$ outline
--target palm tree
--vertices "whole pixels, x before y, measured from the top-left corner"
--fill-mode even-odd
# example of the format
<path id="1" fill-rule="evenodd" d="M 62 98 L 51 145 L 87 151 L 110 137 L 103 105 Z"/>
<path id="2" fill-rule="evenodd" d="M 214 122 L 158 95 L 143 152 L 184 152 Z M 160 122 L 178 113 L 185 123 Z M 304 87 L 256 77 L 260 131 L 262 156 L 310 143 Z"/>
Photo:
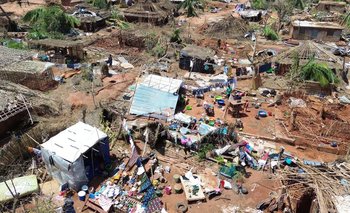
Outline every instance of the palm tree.
<path id="1" fill-rule="evenodd" d="M 327 64 L 318 63 L 313 59 L 311 59 L 308 63 L 301 68 L 301 78 L 304 80 L 310 80 L 319 82 L 322 87 L 327 86 L 330 84 L 337 83 L 339 82 L 339 80 L 335 74 L 333 72 L 327 65 Z"/>
<path id="2" fill-rule="evenodd" d="M 186 10 L 187 12 L 187 17 L 193 17 L 198 16 L 197 11 L 196 13 L 196 8 L 199 8 L 204 9 L 204 1 L 202 0 L 184 0 L 179 6 L 179 8 L 182 8 Z"/>
<path id="3" fill-rule="evenodd" d="M 56 5 L 52 6 L 42 7 L 27 12 L 23 18 L 23 21 L 29 23 L 34 31 L 39 31 L 47 34 L 52 33 L 68 33 L 75 26 L 79 24 L 79 20 L 73 16 L 66 14 L 62 8 Z"/>

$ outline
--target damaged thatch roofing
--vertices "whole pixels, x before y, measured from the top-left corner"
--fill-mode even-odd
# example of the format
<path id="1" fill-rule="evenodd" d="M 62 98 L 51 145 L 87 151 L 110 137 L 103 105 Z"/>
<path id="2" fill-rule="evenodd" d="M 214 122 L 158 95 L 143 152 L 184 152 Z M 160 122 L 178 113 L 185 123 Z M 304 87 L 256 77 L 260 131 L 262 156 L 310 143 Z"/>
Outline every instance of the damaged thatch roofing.
<path id="1" fill-rule="evenodd" d="M 184 56 L 189 56 L 195 58 L 202 59 L 200 60 L 205 60 L 206 58 L 210 58 L 214 57 L 215 53 L 215 51 L 211 49 L 198 46 L 190 45 L 187 46 L 181 50 L 181 54 Z"/>
<path id="2" fill-rule="evenodd" d="M 220 39 L 231 39 L 243 37 L 246 32 L 247 34 L 249 24 L 247 21 L 237 18 L 236 18 L 231 15 L 229 15 L 229 16 L 215 23 L 209 25 L 209 26 L 205 31 L 206 34 L 212 37 Z"/>
<path id="3" fill-rule="evenodd" d="M 31 45 L 37 45 L 49 47 L 65 48 L 76 47 L 84 47 L 94 42 L 94 40 L 67 40 L 49 39 L 43 39 L 41 40 L 34 40 L 27 42 Z"/>
<path id="4" fill-rule="evenodd" d="M 25 87 L 18 84 L 13 83 L 8 81 L 0 80 L 0 111 L 4 110 L 8 103 L 17 99 L 20 94 L 23 94 L 25 97 L 30 96 L 35 96 L 36 94 L 37 93 Z"/>
<path id="5" fill-rule="evenodd" d="M 172 10 L 176 8 L 170 1 L 166 0 L 139 0 L 141 1 L 137 1 L 137 3 L 124 10 L 124 16 L 140 17 L 144 17 L 157 18 L 155 17 L 161 18 L 165 18 L 171 14 Z"/>
<path id="6" fill-rule="evenodd" d="M 4 67 L 0 68 L 0 73 L 2 69 L 3 70 L 8 72 L 12 72 L 31 73 L 41 73 L 46 70 L 48 70 L 46 69 L 55 65 L 53 63 L 37 61 L 24 60 L 26 61 L 22 61 L 15 63 L 14 63 L 9 66 Z M 1 73 L 0 75 L 1 77 Z"/>
<path id="7" fill-rule="evenodd" d="M 0 68 L 7 66 L 11 64 L 25 60 L 27 60 L 31 59 L 34 54 L 33 52 L 22 50 L 15 49 L 9 48 L 2 46 L 0 46 Z"/>
<path id="8" fill-rule="evenodd" d="M 341 69 L 342 67 L 342 61 L 336 56 L 329 51 L 324 48 L 319 44 L 315 42 L 311 41 L 305 41 L 298 46 L 291 49 L 281 54 L 276 57 L 276 61 L 281 64 L 292 64 L 294 59 L 295 55 L 298 55 L 300 62 L 298 62 L 302 65 L 305 65 L 309 60 L 313 58 L 317 61 L 321 63 L 326 63 L 330 68 Z"/>

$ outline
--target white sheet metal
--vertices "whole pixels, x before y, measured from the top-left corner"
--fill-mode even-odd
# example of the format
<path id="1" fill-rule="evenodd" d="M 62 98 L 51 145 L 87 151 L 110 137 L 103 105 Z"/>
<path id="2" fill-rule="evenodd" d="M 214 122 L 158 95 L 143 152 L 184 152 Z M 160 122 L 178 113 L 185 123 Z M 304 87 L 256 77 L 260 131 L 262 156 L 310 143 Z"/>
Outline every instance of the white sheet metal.
<path id="1" fill-rule="evenodd" d="M 149 74 L 141 84 L 142 85 L 156 89 L 166 92 L 171 93 L 177 92 L 180 87 L 182 83 L 182 80 L 165 77 L 151 74 L 150 76 Z"/>
<path id="2" fill-rule="evenodd" d="M 46 143 L 42 144 L 42 147 L 48 150 L 58 156 L 70 162 L 75 162 L 80 156 L 82 154 L 95 145 L 98 141 L 103 139 L 107 137 L 107 135 L 101 131 L 96 128 L 82 122 L 78 122 L 78 123 L 72 126 L 61 132 L 55 136 L 49 139 Z"/>

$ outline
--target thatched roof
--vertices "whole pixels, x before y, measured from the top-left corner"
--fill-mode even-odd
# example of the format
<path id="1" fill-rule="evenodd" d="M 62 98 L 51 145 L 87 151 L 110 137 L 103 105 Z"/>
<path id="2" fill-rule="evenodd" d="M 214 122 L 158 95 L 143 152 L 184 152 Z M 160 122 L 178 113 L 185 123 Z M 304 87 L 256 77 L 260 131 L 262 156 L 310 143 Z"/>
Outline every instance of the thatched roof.
<path id="1" fill-rule="evenodd" d="M 33 52 L 22 50 L 10 48 L 5 47 L 0 45 L 0 68 L 3 67 L 5 67 L 16 62 L 19 62 L 25 60 L 31 59 L 34 54 Z"/>
<path id="2" fill-rule="evenodd" d="M 189 45 L 187 46 L 181 50 L 181 54 L 185 56 L 188 56 L 196 58 L 203 60 L 204 60 L 207 58 L 211 58 L 215 55 L 215 51 L 211 50 L 213 49 L 207 48 L 191 45 Z"/>
<path id="3" fill-rule="evenodd" d="M 54 64 L 49 62 L 34 61 L 30 60 L 24 60 L 26 61 L 22 61 L 14 63 L 5 67 L 0 68 L 0 73 L 1 71 L 12 72 L 29 73 L 33 74 L 37 73 L 41 73 L 51 67 L 55 65 Z M 0 75 L 1 77 L 1 72 Z"/>
<path id="4" fill-rule="evenodd" d="M 229 15 L 229 16 L 215 23 L 209 25 L 209 26 L 205 31 L 205 33 L 211 37 L 217 38 L 220 39 L 230 39 L 239 38 L 243 37 L 245 33 L 247 33 L 249 25 L 250 24 L 246 21 L 238 18 L 236 18 L 231 15 Z"/>
<path id="5" fill-rule="evenodd" d="M 67 40 L 49 39 L 43 39 L 41 40 L 34 40 L 27 42 L 31 45 L 36 45 L 49 47 L 60 48 L 81 47 L 83 47 L 82 48 L 92 43 L 93 43 L 94 40 Z"/>
<path id="6" fill-rule="evenodd" d="M 298 46 L 288 50 L 286 52 L 279 54 L 276 58 L 276 62 L 277 62 L 281 64 L 292 64 L 295 56 L 297 53 L 300 60 L 300 65 L 305 65 L 309 60 L 313 58 L 317 61 L 321 63 L 326 63 L 330 68 L 341 69 L 342 67 L 342 62 L 339 57 L 336 56 L 332 53 L 324 48 L 319 44 L 315 42 L 311 41 L 305 41 Z"/>
<path id="7" fill-rule="evenodd" d="M 140 17 L 161 18 L 165 18 L 171 14 L 173 9 L 177 7 L 168 0 L 158 0 L 160 1 L 152 0 L 140 0 L 135 3 L 135 4 L 124 10 L 124 16 Z"/>

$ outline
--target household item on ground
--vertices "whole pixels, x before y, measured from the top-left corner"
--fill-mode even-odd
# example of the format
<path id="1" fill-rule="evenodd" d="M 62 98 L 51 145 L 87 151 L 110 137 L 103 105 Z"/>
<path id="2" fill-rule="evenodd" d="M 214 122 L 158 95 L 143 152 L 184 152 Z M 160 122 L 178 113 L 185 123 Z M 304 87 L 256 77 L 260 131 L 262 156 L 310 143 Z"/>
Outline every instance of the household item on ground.
<path id="1" fill-rule="evenodd" d="M 166 186 L 164 190 L 165 190 L 165 194 L 170 195 L 171 193 L 171 187 L 170 186 Z"/>
<path id="2" fill-rule="evenodd" d="M 184 213 L 187 212 L 188 208 L 188 206 L 184 203 L 177 203 L 176 206 L 176 211 L 180 213 Z"/>
<path id="3" fill-rule="evenodd" d="M 173 178 L 176 183 L 180 183 L 180 175 L 176 174 L 173 176 Z"/>
<path id="4" fill-rule="evenodd" d="M 39 186 L 37 181 L 37 177 L 34 175 L 28 175 L 30 176 L 25 176 L 12 179 L 13 180 L 9 180 L 0 183 L 0 203 L 4 203 L 13 200 L 13 198 L 12 194 L 15 194 L 16 191 L 19 195 L 19 197 L 22 197 L 38 191 L 39 190 Z"/>
<path id="5" fill-rule="evenodd" d="M 218 100 L 222 100 L 224 98 L 221 96 L 215 96 L 215 100 L 218 101 Z"/>
<path id="6" fill-rule="evenodd" d="M 259 110 L 258 113 L 259 116 L 262 117 L 267 117 L 268 114 L 267 113 L 265 110 Z"/>
<path id="7" fill-rule="evenodd" d="M 225 101 L 223 100 L 217 100 L 218 105 L 224 106 L 225 105 Z"/>
<path id="8" fill-rule="evenodd" d="M 187 202 L 201 200 L 205 200 L 206 198 L 202 189 L 200 185 L 193 185 L 193 183 L 188 179 L 184 176 L 181 176 L 180 178 L 186 198 Z M 194 179 L 198 178 L 197 176 L 193 176 Z"/>
<path id="9" fill-rule="evenodd" d="M 220 190 L 214 190 L 210 191 L 206 193 L 208 197 L 209 200 L 213 198 L 214 197 L 219 196 L 217 195 L 221 195 L 221 194 Z"/>
<path id="10" fill-rule="evenodd" d="M 234 165 L 229 166 L 231 167 L 223 166 L 221 167 L 219 171 L 221 175 L 226 176 L 224 177 L 232 178 L 234 175 L 236 171 L 236 169 Z"/>
<path id="11" fill-rule="evenodd" d="M 81 189 L 83 191 L 88 192 L 88 186 L 87 185 L 83 185 Z"/>
<path id="12" fill-rule="evenodd" d="M 78 194 L 79 200 L 84 201 L 85 201 L 86 193 L 85 191 L 82 191 L 78 192 Z"/>
<path id="13" fill-rule="evenodd" d="M 182 191 L 182 186 L 180 184 L 176 184 L 175 183 L 174 188 L 176 194 L 180 194 Z"/>

